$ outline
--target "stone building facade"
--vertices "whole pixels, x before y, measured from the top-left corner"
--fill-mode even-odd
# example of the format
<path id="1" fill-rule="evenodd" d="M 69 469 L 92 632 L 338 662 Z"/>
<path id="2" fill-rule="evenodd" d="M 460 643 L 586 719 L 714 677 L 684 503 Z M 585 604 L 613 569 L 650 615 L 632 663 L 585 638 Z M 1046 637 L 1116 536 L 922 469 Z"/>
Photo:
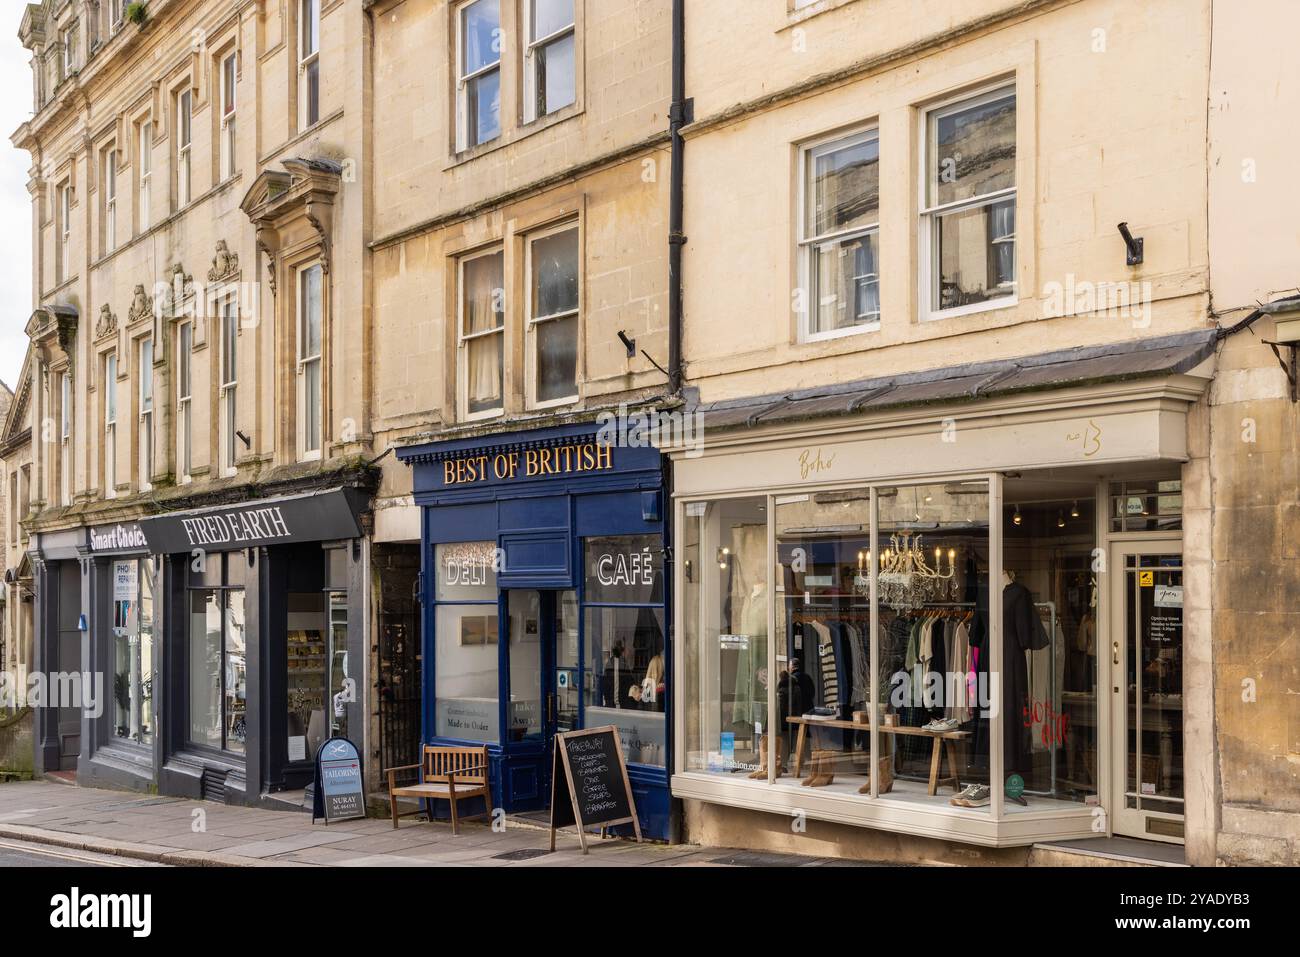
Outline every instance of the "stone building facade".
<path id="1" fill-rule="evenodd" d="M 142 4 L 54 0 L 25 7 L 19 37 L 33 55 L 35 114 L 14 133 L 13 143 L 31 155 L 33 293 L 30 415 L 35 436 L 27 529 L 37 595 L 34 669 L 107 675 L 94 718 L 70 706 L 42 708 L 37 730 L 39 769 L 75 771 L 80 780 L 253 802 L 272 792 L 300 787 L 310 772 L 310 746 L 348 723 L 363 726 L 363 694 L 333 701 L 345 679 L 364 691 L 366 524 L 373 478 L 367 467 L 367 326 L 360 279 L 362 194 L 355 172 L 364 137 L 360 87 L 344 78 L 358 72 L 360 3 L 322 0 L 278 4 L 165 0 Z M 335 521 L 293 523 L 294 510 L 334 489 L 348 492 Z M 270 502 L 288 524 L 235 522 L 225 510 Z"/>
<path id="2" fill-rule="evenodd" d="M 28 599 L 31 668 L 110 674 L 101 717 L 58 702 L 37 712 L 37 768 L 100 783 L 257 804 L 304 785 L 313 748 L 332 733 L 357 741 L 371 781 L 434 742 L 487 746 L 497 806 L 526 812 L 547 804 L 555 734 L 613 724 L 625 751 L 643 829 L 654 837 L 845 856 L 996 863 L 1093 861 L 1066 842 L 1118 838 L 1194 864 L 1295 863 L 1300 809 L 1295 592 L 1297 277 L 1285 116 L 1300 88 L 1285 45 L 1297 15 L 1281 0 L 1246 14 L 1210 0 L 919 0 L 772 0 L 686 5 L 679 0 L 153 0 L 136 23 L 112 0 L 27 4 L 19 33 L 33 56 L 34 115 L 13 137 L 32 157 L 33 304 L 30 353 L 0 443 L 19 531 L 6 528 L 7 625 Z M 603 426 L 660 417 L 705 428 L 602 449 Z"/>
<path id="3" fill-rule="evenodd" d="M 684 330 L 686 378 L 709 429 L 702 459 L 673 452 L 676 501 L 677 794 L 693 841 L 870 857 L 997 862 L 1093 860 L 1060 845 L 1074 837 L 1133 837 L 1193 863 L 1293 863 L 1296 848 L 1295 629 L 1289 606 L 1296 501 L 1294 363 L 1285 328 L 1296 299 L 1294 200 L 1283 171 L 1290 138 L 1263 119 L 1288 108 L 1298 80 L 1279 40 L 1296 14 L 1284 3 L 1247 12 L 1212 3 L 980 2 L 966 4 L 775 0 L 691 9 L 687 22 L 686 220 Z M 1047 637 L 1041 641 L 992 595 L 1027 595 Z M 912 665 L 957 684 L 924 699 Z M 789 723 L 811 704 L 828 706 L 829 729 Z M 974 699 L 986 676 L 1003 689 Z M 743 671 L 756 650 L 765 673 Z"/>

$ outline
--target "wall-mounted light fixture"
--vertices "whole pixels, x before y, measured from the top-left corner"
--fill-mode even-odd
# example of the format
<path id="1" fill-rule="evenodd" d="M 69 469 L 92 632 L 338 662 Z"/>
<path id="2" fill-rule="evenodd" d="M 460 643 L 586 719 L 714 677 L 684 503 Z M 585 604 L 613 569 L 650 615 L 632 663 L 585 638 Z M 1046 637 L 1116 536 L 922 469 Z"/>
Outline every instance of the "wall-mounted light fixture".
<path id="1" fill-rule="evenodd" d="M 717 554 L 717 561 L 720 569 L 725 571 L 728 567 L 731 554 L 729 547 L 719 547 Z"/>
<path id="2" fill-rule="evenodd" d="M 1117 227 L 1126 245 L 1127 252 L 1126 265 L 1131 266 L 1141 265 L 1144 260 L 1144 240 L 1140 237 L 1134 237 L 1129 230 L 1127 222 L 1120 222 Z"/>
<path id="3" fill-rule="evenodd" d="M 636 340 L 630 337 L 622 330 L 618 330 L 617 335 L 620 340 L 626 348 L 628 358 L 634 358 L 636 354 Z"/>

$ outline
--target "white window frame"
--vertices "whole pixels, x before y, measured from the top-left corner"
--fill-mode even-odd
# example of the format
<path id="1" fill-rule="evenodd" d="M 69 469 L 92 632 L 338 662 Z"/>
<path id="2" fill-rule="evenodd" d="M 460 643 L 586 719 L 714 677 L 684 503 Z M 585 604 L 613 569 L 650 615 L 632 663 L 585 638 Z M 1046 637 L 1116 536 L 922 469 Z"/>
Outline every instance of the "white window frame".
<path id="1" fill-rule="evenodd" d="M 77 69 L 76 52 L 76 46 L 79 38 L 76 23 L 63 30 L 62 41 L 63 55 L 62 62 L 63 78 L 65 79 L 71 76 Z"/>
<path id="2" fill-rule="evenodd" d="M 125 0 L 109 0 L 108 14 L 110 33 L 114 37 L 124 24 L 124 14 Z"/>
<path id="3" fill-rule="evenodd" d="M 466 11 L 479 2 L 496 2 L 498 6 L 498 22 L 500 22 L 500 0 L 466 0 L 455 7 L 455 43 L 454 60 L 456 75 L 456 132 L 457 152 L 473 149 L 500 139 L 503 132 L 503 116 L 498 112 L 498 133 L 493 138 L 479 142 L 470 143 L 469 114 L 469 87 L 471 82 L 494 72 L 498 72 L 498 88 L 501 89 L 502 51 L 497 51 L 497 59 L 471 73 L 465 74 L 465 39 L 464 24 Z"/>
<path id="4" fill-rule="evenodd" d="M 456 280 L 457 350 L 459 418 L 463 421 L 472 421 L 499 418 L 505 414 L 506 398 L 505 376 L 507 371 L 508 355 L 505 338 L 509 317 L 509 294 L 505 276 L 505 255 L 503 246 L 496 246 L 476 251 L 457 260 L 456 267 Z M 497 255 L 502 256 L 502 323 L 500 327 L 466 335 L 464 310 L 465 294 L 465 266 L 471 262 Z M 471 412 L 469 408 L 469 342 L 490 336 L 502 336 L 502 373 L 501 404 L 499 408 Z"/>
<path id="5" fill-rule="evenodd" d="M 145 118 L 139 125 L 138 138 L 138 163 L 139 189 L 138 206 L 139 230 L 142 234 L 151 227 L 151 205 L 153 172 L 152 168 L 153 158 L 153 121 Z"/>
<path id="6" fill-rule="evenodd" d="M 72 381 L 70 371 L 66 370 L 60 375 L 60 465 L 59 469 L 60 487 L 60 504 L 65 507 L 72 505 L 72 462 L 71 451 L 73 432 L 74 409 L 73 404 Z"/>
<path id="7" fill-rule="evenodd" d="M 538 410 L 573 404 L 581 399 L 580 375 L 582 364 L 582 356 L 583 256 L 582 235 L 579 221 L 571 220 L 562 224 L 544 229 L 528 235 L 526 240 L 525 313 L 526 346 L 525 351 L 526 377 L 529 408 Z M 534 316 L 534 261 L 533 254 L 534 244 L 538 241 L 571 231 L 575 234 L 578 250 L 578 308 L 543 316 Z M 539 369 L 537 327 L 545 323 L 571 318 L 578 318 L 575 347 L 576 355 L 574 390 L 572 394 L 560 398 L 542 401 L 537 399 L 537 377 Z"/>
<path id="8" fill-rule="evenodd" d="M 109 352 L 104 355 L 103 367 L 104 441 L 102 459 L 103 471 L 104 499 L 116 498 L 117 432 L 117 352 Z"/>
<path id="9" fill-rule="evenodd" d="M 145 336 L 139 340 L 138 348 L 139 362 L 139 391 L 138 398 L 139 406 L 137 436 L 138 486 L 142 492 L 152 490 L 153 451 L 153 403 L 154 399 L 153 352 L 153 336 Z"/>
<path id="10" fill-rule="evenodd" d="M 60 218 L 59 229 L 60 233 L 59 272 L 57 279 L 59 284 L 71 278 L 71 213 L 73 201 L 72 186 L 70 181 L 61 186 L 59 195 L 60 211 Z"/>
<path id="11" fill-rule="evenodd" d="M 175 127 L 177 171 L 176 169 L 177 209 L 182 209 L 192 201 L 192 171 L 193 99 L 192 91 L 188 86 L 177 92 L 175 99 Z"/>
<path id="12" fill-rule="evenodd" d="M 219 418 L 219 458 L 222 478 L 236 474 L 237 442 L 236 434 L 237 424 L 238 346 L 237 342 L 239 323 L 238 300 L 235 295 L 222 300 L 220 313 L 221 317 L 219 372 L 220 383 L 219 388 L 220 409 Z"/>
<path id="13" fill-rule="evenodd" d="M 323 458 L 324 433 L 324 374 L 323 357 L 325 326 L 327 275 L 320 260 L 298 267 L 296 278 L 296 343 L 295 347 L 297 375 L 297 444 L 299 461 L 315 461 Z M 304 352 L 306 340 L 305 287 L 306 278 L 312 269 L 320 270 L 319 335 L 320 351 L 310 354 Z M 314 400 L 316 407 L 316 423 L 318 434 L 309 437 L 307 429 L 309 403 Z M 315 396 L 308 394 L 309 380 L 308 370 L 313 364 L 318 368 Z"/>
<path id="14" fill-rule="evenodd" d="M 938 310 L 933 306 L 934 292 L 932 286 L 938 275 L 938 231 L 936 223 L 939 216 L 959 211 L 993 206 L 1008 200 L 1016 202 L 1018 185 L 982 195 L 929 207 L 930 161 L 929 125 L 932 117 L 964 110 L 1011 95 L 1016 98 L 1017 164 L 1020 156 L 1020 96 L 1014 79 L 1005 79 L 996 83 L 940 101 L 919 112 L 919 151 L 918 280 L 919 284 L 918 315 L 921 321 L 936 321 L 1015 307 L 1020 299 L 1019 281 L 1013 281 L 1011 294 L 984 302 Z M 1017 248 L 1013 273 L 1019 274 L 1020 254 Z M 1017 203 L 1016 218 L 1019 223 L 1020 213 Z"/>
<path id="15" fill-rule="evenodd" d="M 814 316 L 818 310 L 819 293 L 816 287 L 816 253 L 819 247 L 843 242 L 850 239 L 872 235 L 876 236 L 878 259 L 880 252 L 880 232 L 879 209 L 874 223 L 832 233 L 808 235 L 808 195 L 811 187 L 810 166 L 820 156 L 861 143 L 876 141 L 879 154 L 880 132 L 878 125 L 873 123 L 848 133 L 839 133 L 804 144 L 799 150 L 798 163 L 796 216 L 799 288 L 803 289 L 805 307 L 799 317 L 799 342 L 812 342 L 830 340 L 879 331 L 881 326 L 881 316 L 871 322 L 820 332 L 812 332 Z M 881 277 L 877 272 L 878 286 Z"/>
<path id="16" fill-rule="evenodd" d="M 116 143 L 105 151 L 103 167 L 104 215 L 104 256 L 116 250 L 117 203 L 117 156 Z"/>
<path id="17" fill-rule="evenodd" d="M 537 0 L 524 0 L 525 21 L 524 84 L 524 105 L 525 123 L 530 123 L 575 105 L 578 99 L 577 83 L 578 61 L 578 51 L 576 39 L 578 0 L 574 0 L 574 18 L 567 26 L 543 37 L 532 39 Z M 573 80 L 575 93 L 573 101 L 560 107 L 540 113 L 536 110 L 539 85 L 538 71 L 542 61 L 538 53 L 540 49 L 571 35 L 575 37 L 574 74 Z"/>
<path id="18" fill-rule="evenodd" d="M 237 52 L 233 51 L 220 60 L 220 110 L 220 180 L 223 181 L 235 175 L 236 167 L 237 61 Z"/>
<path id="19" fill-rule="evenodd" d="M 176 393 L 177 420 L 176 429 L 176 471 L 178 484 L 188 484 L 191 480 L 193 441 L 193 367 L 192 363 L 194 326 L 192 318 L 186 318 L 176 327 L 176 352 L 177 356 Z"/>
<path id="20" fill-rule="evenodd" d="M 299 0 L 298 13 L 299 18 L 298 29 L 298 109 L 300 129 L 307 129 L 320 121 L 320 0 Z M 308 79 L 314 73 L 315 78 L 316 98 L 316 116 L 310 116 L 309 109 L 311 102 L 311 85 Z"/>

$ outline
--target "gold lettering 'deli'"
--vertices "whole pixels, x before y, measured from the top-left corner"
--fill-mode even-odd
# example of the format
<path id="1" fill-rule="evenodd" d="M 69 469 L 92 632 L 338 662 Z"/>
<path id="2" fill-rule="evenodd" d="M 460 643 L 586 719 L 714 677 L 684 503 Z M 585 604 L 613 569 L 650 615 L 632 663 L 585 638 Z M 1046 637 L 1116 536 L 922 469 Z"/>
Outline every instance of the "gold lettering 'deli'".
<path id="1" fill-rule="evenodd" d="M 613 470 L 613 446 L 593 441 L 545 448 L 523 450 L 522 455 L 514 452 L 494 455 L 481 454 L 446 460 L 443 464 L 445 486 L 469 485 L 491 480 L 509 481 L 519 478 L 533 478 Z"/>

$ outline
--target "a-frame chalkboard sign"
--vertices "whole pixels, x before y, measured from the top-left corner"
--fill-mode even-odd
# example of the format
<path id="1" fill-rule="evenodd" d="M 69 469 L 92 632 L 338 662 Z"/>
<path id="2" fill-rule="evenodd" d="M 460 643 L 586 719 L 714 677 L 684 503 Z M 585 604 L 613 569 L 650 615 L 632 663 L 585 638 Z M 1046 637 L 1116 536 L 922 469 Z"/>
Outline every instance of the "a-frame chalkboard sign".
<path id="1" fill-rule="evenodd" d="M 588 853 L 586 828 L 599 826 L 603 829 L 614 825 L 632 823 L 638 843 L 642 838 L 618 730 L 614 725 L 555 735 L 553 749 L 550 850 L 555 851 L 557 829 L 571 825 L 576 826 L 584 855 Z"/>

